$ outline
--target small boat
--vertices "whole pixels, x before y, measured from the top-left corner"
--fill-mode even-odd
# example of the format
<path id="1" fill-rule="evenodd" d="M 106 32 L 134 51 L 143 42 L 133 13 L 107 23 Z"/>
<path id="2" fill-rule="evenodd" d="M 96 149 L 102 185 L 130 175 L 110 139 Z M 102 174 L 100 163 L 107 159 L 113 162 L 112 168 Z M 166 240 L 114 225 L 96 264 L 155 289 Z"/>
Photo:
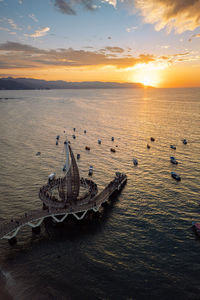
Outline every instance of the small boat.
<path id="1" fill-rule="evenodd" d="M 58 141 L 60 137 L 58 134 L 56 138 Z"/>
<path id="2" fill-rule="evenodd" d="M 77 159 L 80 159 L 80 154 L 77 154 Z"/>
<path id="3" fill-rule="evenodd" d="M 113 148 L 111 148 L 110 150 L 111 152 L 115 152 L 117 151 Z"/>
<path id="4" fill-rule="evenodd" d="M 84 134 L 86 134 L 86 132 L 88 131 L 84 130 Z"/>
<path id="5" fill-rule="evenodd" d="M 67 171 L 66 170 L 66 163 L 63 167 L 63 172 Z"/>
<path id="6" fill-rule="evenodd" d="M 90 166 L 89 168 L 88 175 L 91 176 L 92 176 L 93 172 L 93 166 Z"/>
<path id="7" fill-rule="evenodd" d="M 56 173 L 51 173 L 48 177 L 48 182 L 51 182 L 54 178 L 55 180 Z"/>
<path id="8" fill-rule="evenodd" d="M 138 165 L 138 160 L 137 159 L 133 159 L 133 163 L 135 166 Z"/>
<path id="9" fill-rule="evenodd" d="M 58 145 L 58 140 L 56 140 L 56 145 Z"/>
<path id="10" fill-rule="evenodd" d="M 176 146 L 172 145 L 170 145 L 170 148 L 174 150 L 176 150 Z"/>
<path id="11" fill-rule="evenodd" d="M 170 159 L 171 163 L 176 164 L 178 164 L 177 159 L 176 161 L 175 157 L 171 156 Z"/>
<path id="12" fill-rule="evenodd" d="M 183 144 L 187 144 L 187 140 L 185 139 L 182 140 Z"/>
<path id="13" fill-rule="evenodd" d="M 37 151 L 36 156 L 39 156 L 41 153 L 42 152 L 38 152 Z"/>
<path id="14" fill-rule="evenodd" d="M 150 145 L 148 143 L 147 145 L 147 149 L 150 149 Z"/>
<path id="15" fill-rule="evenodd" d="M 73 139 L 76 139 L 76 136 L 74 135 L 72 135 Z"/>
<path id="16" fill-rule="evenodd" d="M 175 180 L 180 181 L 181 181 L 181 179 L 180 175 L 176 174 L 178 173 L 172 172 L 171 171 L 171 175 Z"/>
<path id="17" fill-rule="evenodd" d="M 98 139 L 98 144 L 101 144 L 101 139 Z"/>
<path id="18" fill-rule="evenodd" d="M 114 141 L 114 137 L 112 137 L 111 140 Z"/>
<path id="19" fill-rule="evenodd" d="M 151 137 L 150 139 L 153 143 L 155 140 L 155 138 Z"/>
<path id="20" fill-rule="evenodd" d="M 86 150 L 90 151 L 90 147 L 86 146 L 85 149 Z"/>
<path id="21" fill-rule="evenodd" d="M 193 223 L 193 227 L 197 235 L 200 236 L 200 223 Z"/>

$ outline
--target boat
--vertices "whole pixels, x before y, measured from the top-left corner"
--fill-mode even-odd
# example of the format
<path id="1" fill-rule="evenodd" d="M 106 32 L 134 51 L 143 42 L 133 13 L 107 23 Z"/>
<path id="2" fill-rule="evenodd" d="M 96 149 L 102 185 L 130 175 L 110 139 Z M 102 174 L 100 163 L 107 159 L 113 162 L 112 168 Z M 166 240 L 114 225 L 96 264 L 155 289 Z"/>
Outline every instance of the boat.
<path id="1" fill-rule="evenodd" d="M 77 159 L 80 159 L 80 154 L 77 154 Z"/>
<path id="2" fill-rule="evenodd" d="M 86 150 L 90 151 L 90 147 L 86 146 L 85 149 Z"/>
<path id="3" fill-rule="evenodd" d="M 172 145 L 170 145 L 170 148 L 174 150 L 176 150 L 176 146 Z"/>
<path id="4" fill-rule="evenodd" d="M 176 174 L 178 173 L 172 172 L 171 171 L 171 175 L 175 180 L 180 181 L 181 181 L 181 179 L 180 175 Z"/>
<path id="5" fill-rule="evenodd" d="M 182 140 L 183 144 L 187 144 L 187 140 L 185 139 Z"/>
<path id="6" fill-rule="evenodd" d="M 93 166 L 90 166 L 89 168 L 88 175 L 91 176 L 92 176 L 93 172 Z"/>
<path id="7" fill-rule="evenodd" d="M 56 173 L 51 173 L 48 177 L 48 182 L 51 182 L 54 178 L 55 180 Z"/>
<path id="8" fill-rule="evenodd" d="M 114 141 L 114 137 L 112 137 L 111 140 Z"/>
<path id="9" fill-rule="evenodd" d="M 150 139 L 153 143 L 155 140 L 155 138 L 151 137 Z"/>
<path id="10" fill-rule="evenodd" d="M 200 236 L 200 223 L 193 223 L 193 227 L 197 235 Z"/>
<path id="11" fill-rule="evenodd" d="M 101 144 L 101 139 L 98 139 L 98 144 Z"/>
<path id="12" fill-rule="evenodd" d="M 138 165 L 138 160 L 137 159 L 133 159 L 133 163 L 135 166 Z"/>
<path id="13" fill-rule="evenodd" d="M 147 145 L 147 149 L 150 149 L 150 145 L 148 143 Z"/>
<path id="14" fill-rule="evenodd" d="M 111 152 L 115 152 L 117 151 L 113 148 L 111 148 L 110 150 Z"/>
<path id="15" fill-rule="evenodd" d="M 178 164 L 177 159 L 176 161 L 175 157 L 171 156 L 170 159 L 171 163 L 176 164 Z"/>

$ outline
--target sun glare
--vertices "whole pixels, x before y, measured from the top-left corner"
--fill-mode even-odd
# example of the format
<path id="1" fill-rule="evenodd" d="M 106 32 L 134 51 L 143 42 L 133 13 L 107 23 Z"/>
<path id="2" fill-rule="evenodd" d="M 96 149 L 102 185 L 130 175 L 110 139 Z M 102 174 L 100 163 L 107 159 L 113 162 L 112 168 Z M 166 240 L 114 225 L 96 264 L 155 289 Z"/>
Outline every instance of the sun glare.
<path id="1" fill-rule="evenodd" d="M 161 76 L 162 72 L 162 70 L 166 68 L 167 66 L 168 65 L 159 64 L 155 65 L 154 63 L 149 63 L 151 64 L 139 64 L 134 67 L 133 81 L 136 82 L 141 83 L 145 86 L 147 86 L 158 87 L 160 84 L 162 80 Z"/>

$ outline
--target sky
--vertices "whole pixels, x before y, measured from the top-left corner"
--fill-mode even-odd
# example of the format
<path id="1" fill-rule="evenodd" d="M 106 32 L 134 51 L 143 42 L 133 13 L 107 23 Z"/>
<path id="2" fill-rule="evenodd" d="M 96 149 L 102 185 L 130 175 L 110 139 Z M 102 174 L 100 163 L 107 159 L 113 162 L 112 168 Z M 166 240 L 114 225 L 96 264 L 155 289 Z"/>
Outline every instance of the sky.
<path id="1" fill-rule="evenodd" d="M 200 0 L 84 0 L 0 0 L 0 77 L 21 77 L 51 80 L 60 80 L 76 82 L 83 81 L 132 82 L 137 82 L 156 87 L 200 87 Z"/>

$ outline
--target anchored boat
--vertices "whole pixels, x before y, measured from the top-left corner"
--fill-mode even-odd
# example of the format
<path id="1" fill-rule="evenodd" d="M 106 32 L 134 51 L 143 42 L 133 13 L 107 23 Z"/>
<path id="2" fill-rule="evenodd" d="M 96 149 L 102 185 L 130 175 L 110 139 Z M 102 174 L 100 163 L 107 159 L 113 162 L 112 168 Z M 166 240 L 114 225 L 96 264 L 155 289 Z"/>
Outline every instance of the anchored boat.
<path id="1" fill-rule="evenodd" d="M 176 174 L 178 173 L 172 172 L 171 173 L 172 178 L 173 178 L 178 181 L 181 181 L 181 179 L 180 175 Z"/>

